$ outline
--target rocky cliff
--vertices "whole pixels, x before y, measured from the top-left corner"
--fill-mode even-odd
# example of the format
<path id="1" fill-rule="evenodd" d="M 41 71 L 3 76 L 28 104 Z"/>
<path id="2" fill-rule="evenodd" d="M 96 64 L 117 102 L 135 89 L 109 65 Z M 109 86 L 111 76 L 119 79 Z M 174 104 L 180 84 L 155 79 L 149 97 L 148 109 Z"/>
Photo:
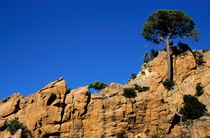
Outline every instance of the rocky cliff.
<path id="1" fill-rule="evenodd" d="M 166 78 L 167 70 L 167 65 L 166 52 L 162 51 L 156 58 L 143 66 L 136 79 L 130 81 L 128 84 L 124 85 L 113 83 L 97 94 L 91 94 L 87 86 L 82 87 L 71 91 L 67 90 L 66 82 L 61 78 L 47 85 L 36 93 L 24 98 L 21 94 L 17 93 L 7 98 L 3 99 L 0 103 L 0 138 L 21 137 L 21 129 L 17 133 L 13 135 L 5 128 L 5 123 L 12 119 L 17 118 L 27 127 L 30 133 L 28 137 L 43 138 L 54 138 L 58 137 L 63 138 L 104 138 L 125 137 L 134 138 L 167 137 L 171 138 L 176 137 L 184 137 L 201 138 L 210 137 L 210 118 L 209 114 L 210 110 L 210 51 L 205 52 L 199 51 L 189 51 L 173 57 L 174 69 L 174 78 L 175 84 L 173 88 L 169 91 L 165 89 L 162 83 Z M 189 121 L 182 121 L 179 117 L 179 111 L 183 104 L 183 95 L 189 94 L 194 96 L 196 92 L 195 88 L 198 83 L 202 84 L 204 92 L 198 99 L 201 102 L 206 105 L 208 112 L 203 116 L 197 119 Z M 147 91 L 137 93 L 136 98 L 126 98 L 122 96 L 124 88 L 133 87 L 134 84 L 142 86 L 150 87 Z M 197 60 L 202 60 L 202 64 L 198 64 Z"/>

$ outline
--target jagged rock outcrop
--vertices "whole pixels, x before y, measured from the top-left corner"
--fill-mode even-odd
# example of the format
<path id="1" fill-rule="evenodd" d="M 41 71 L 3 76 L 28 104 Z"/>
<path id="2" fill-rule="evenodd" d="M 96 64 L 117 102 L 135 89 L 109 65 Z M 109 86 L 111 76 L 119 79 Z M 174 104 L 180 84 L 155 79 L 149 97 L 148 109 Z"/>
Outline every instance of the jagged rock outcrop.
<path id="1" fill-rule="evenodd" d="M 52 83 L 51 83 L 36 93 L 25 98 L 24 98 L 18 94 L 14 94 L 14 95 L 10 97 L 9 101 L 0 103 L 0 107 L 7 107 L 7 109 L 3 110 L 0 111 L 2 116 L 0 116 L 1 117 L 5 119 L 12 119 L 18 117 L 21 123 L 22 122 L 27 126 L 31 133 L 33 137 L 47 137 L 51 135 L 55 135 L 55 136 L 60 134 L 60 131 L 62 115 L 63 108 L 59 106 L 65 101 L 66 89 L 66 82 L 61 79 L 59 79 Z"/>
<path id="2" fill-rule="evenodd" d="M 148 138 L 157 135 L 161 137 L 184 137 L 201 138 L 210 136 L 210 116 L 206 115 L 198 119 L 187 122 L 177 121 L 180 119 L 178 114 L 180 109 L 183 105 L 183 95 L 190 94 L 194 96 L 196 92 L 195 88 L 197 83 L 201 83 L 204 88 L 204 93 L 198 97 L 199 101 L 205 104 L 209 114 L 210 110 L 210 52 L 203 52 L 203 58 L 204 64 L 200 65 L 197 64 L 196 55 L 196 51 L 187 51 L 179 55 L 173 57 L 174 62 L 174 79 L 176 83 L 172 90 L 169 91 L 165 89 L 162 83 L 166 78 L 167 70 L 167 61 L 165 52 L 160 52 L 158 57 L 146 64 L 142 66 L 142 70 L 138 75 L 136 79 L 132 80 L 126 85 L 122 85 L 114 83 L 111 84 L 98 94 L 91 94 L 87 86 L 86 86 L 73 90 L 69 93 L 66 89 L 66 82 L 61 78 L 51 83 L 36 93 L 25 98 L 19 94 L 15 94 L 10 97 L 5 99 L 0 102 L 0 137 L 10 137 L 4 125 L 5 122 L 16 117 L 28 127 L 32 137 L 43 138 L 41 137 L 82 138 L 111 138 L 117 137 L 118 134 L 124 134 L 131 138 L 135 138 L 139 137 Z M 150 89 L 144 92 L 137 93 L 136 98 L 126 98 L 122 96 L 124 88 L 133 87 L 133 84 L 150 87 Z"/>

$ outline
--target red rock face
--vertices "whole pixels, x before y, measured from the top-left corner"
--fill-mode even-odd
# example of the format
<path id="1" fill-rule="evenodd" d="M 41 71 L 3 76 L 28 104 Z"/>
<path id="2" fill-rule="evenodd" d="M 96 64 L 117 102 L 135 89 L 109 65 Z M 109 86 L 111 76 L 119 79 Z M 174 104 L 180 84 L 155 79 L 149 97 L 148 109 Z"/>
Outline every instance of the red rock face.
<path id="1" fill-rule="evenodd" d="M 27 126 L 31 134 L 31 137 L 45 137 L 78 138 L 82 137 L 87 138 L 98 138 L 102 137 L 107 138 L 115 138 L 120 134 L 124 134 L 131 138 L 136 138 L 139 136 L 145 138 L 154 136 L 167 137 L 192 137 L 194 138 L 210 136 L 210 116 L 205 116 L 187 123 L 185 122 L 177 122 L 178 118 L 178 112 L 183 105 L 183 95 L 189 94 L 194 95 L 196 92 L 195 88 L 196 84 L 200 82 L 204 87 L 204 94 L 197 98 L 205 104 L 209 113 L 210 109 L 210 56 L 210 52 L 203 53 L 206 63 L 201 66 L 197 65 L 194 55 L 189 51 L 184 54 L 176 57 L 174 57 L 174 79 L 176 83 L 172 90 L 167 91 L 162 84 L 166 77 L 167 72 L 166 65 L 166 54 L 162 51 L 158 57 L 144 66 L 142 71 L 135 80 L 131 80 L 127 85 L 122 85 L 113 83 L 111 84 L 101 92 L 97 94 L 91 94 L 86 86 L 73 90 L 68 94 L 66 90 L 66 82 L 61 78 L 51 83 L 36 93 L 25 98 L 19 94 L 14 94 L 8 99 L 2 100 L 0 103 L 0 137 L 4 138 L 13 136 L 3 127 L 5 122 L 16 117 Z M 126 98 L 122 96 L 124 87 L 133 87 L 133 84 L 150 87 L 150 89 L 144 92 L 137 92 L 137 96 L 134 98 Z M 20 135 L 21 131 L 18 131 L 16 135 Z"/>

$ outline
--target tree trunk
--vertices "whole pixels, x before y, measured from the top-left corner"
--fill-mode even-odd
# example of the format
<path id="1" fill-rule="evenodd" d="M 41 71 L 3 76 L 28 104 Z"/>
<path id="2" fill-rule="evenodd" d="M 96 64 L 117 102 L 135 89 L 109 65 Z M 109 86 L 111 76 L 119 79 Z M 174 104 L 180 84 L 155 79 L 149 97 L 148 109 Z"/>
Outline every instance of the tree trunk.
<path id="1" fill-rule="evenodd" d="M 167 77 L 168 81 L 173 81 L 173 63 L 171 50 L 169 42 L 169 40 L 165 40 L 166 44 L 167 54 L 167 60 L 168 66 L 167 71 L 168 69 L 167 73 Z"/>

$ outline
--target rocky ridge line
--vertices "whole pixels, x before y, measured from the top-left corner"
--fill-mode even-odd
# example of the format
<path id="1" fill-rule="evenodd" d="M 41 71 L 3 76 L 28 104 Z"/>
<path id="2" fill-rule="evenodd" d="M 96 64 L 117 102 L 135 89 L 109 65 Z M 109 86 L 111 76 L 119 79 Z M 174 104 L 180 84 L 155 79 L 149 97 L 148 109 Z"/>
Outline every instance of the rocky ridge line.
<path id="1" fill-rule="evenodd" d="M 160 52 L 158 57 L 147 64 L 142 66 L 142 69 L 136 79 L 132 80 L 126 85 L 122 85 L 114 83 L 111 84 L 101 92 L 97 94 L 91 94 L 87 86 L 76 89 L 68 93 L 66 87 L 66 82 L 61 78 L 49 84 L 36 93 L 24 98 L 24 97 L 19 94 L 14 94 L 9 98 L 4 99 L 0 103 L 0 137 L 7 137 L 11 136 L 8 131 L 3 127 L 6 120 L 10 120 L 16 117 L 27 126 L 30 131 L 32 137 L 36 137 L 40 138 L 45 137 L 53 138 L 57 137 L 66 138 L 102 138 L 100 137 L 108 138 L 117 137 L 118 134 L 125 134 L 130 138 L 139 137 L 147 138 L 157 135 L 161 137 L 190 137 L 194 138 L 201 137 L 206 137 L 210 136 L 210 116 L 204 116 L 198 119 L 191 121 L 189 125 L 183 122 L 176 123 L 179 109 L 183 106 L 183 95 L 190 94 L 194 96 L 196 92 L 195 87 L 197 83 L 201 83 L 204 87 L 204 94 L 197 98 L 205 104 L 209 112 L 210 110 L 210 51 L 202 53 L 205 64 L 198 66 L 195 58 L 191 51 L 188 51 L 181 55 L 173 57 L 174 61 L 174 77 L 176 84 L 171 91 L 167 91 L 161 83 L 166 79 L 166 52 Z M 149 91 L 138 93 L 136 98 L 129 98 L 122 97 L 123 89 L 127 87 L 133 87 L 133 84 L 150 87 Z"/>

